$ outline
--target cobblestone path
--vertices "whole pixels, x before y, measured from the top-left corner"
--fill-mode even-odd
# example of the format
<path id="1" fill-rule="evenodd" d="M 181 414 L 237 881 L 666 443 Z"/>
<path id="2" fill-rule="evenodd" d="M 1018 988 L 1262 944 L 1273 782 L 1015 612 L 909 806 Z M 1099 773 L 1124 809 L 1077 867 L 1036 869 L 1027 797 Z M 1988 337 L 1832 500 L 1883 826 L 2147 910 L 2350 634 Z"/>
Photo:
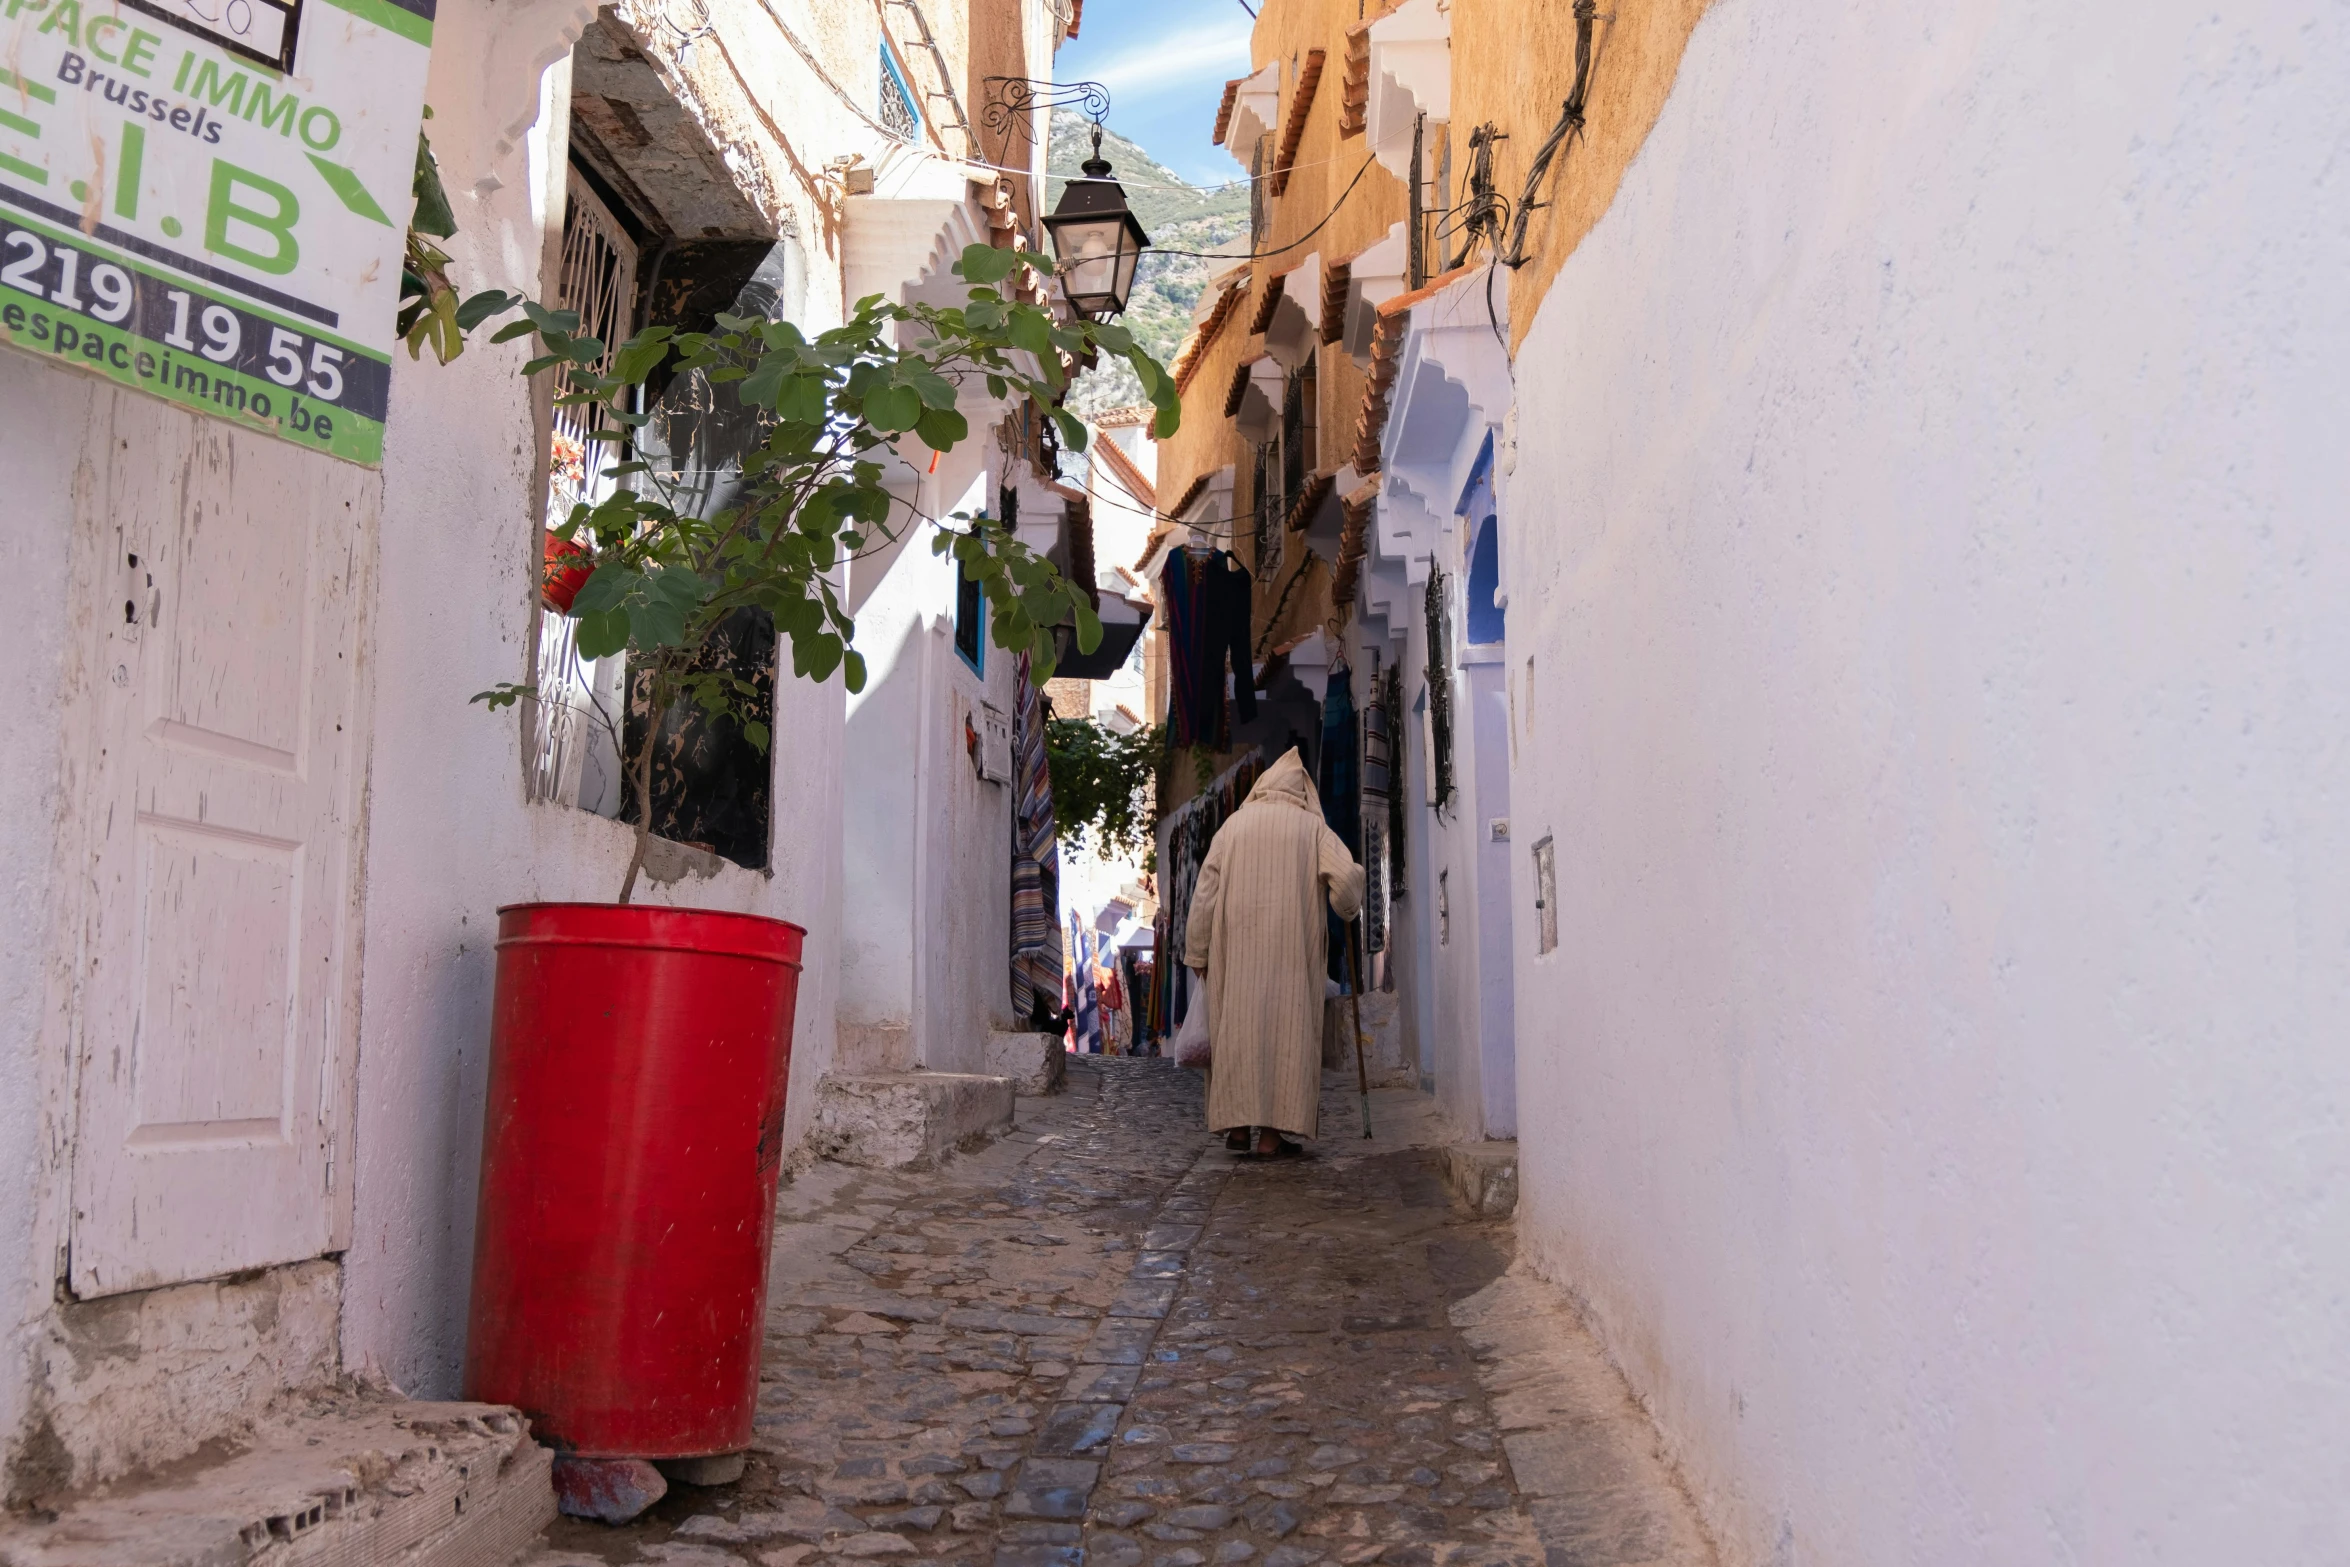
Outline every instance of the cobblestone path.
<path id="1" fill-rule="evenodd" d="M 983 1567 L 1540 1563 L 1544 1558 L 1451 1305 L 1495 1279 L 1506 1266 L 1509 1230 L 1451 1206 L 1432 1151 L 1357 1139 L 1353 1096 L 1334 1093 L 1316 1160 L 1239 1161 L 1202 1133 L 1199 1079 L 1156 1060 L 1077 1060 L 1065 1095 L 1021 1102 L 1018 1133 L 937 1173 L 881 1173 L 818 1165 L 784 1191 L 755 1454 L 740 1484 L 704 1490 L 681 1485 L 639 1522 L 621 1529 L 564 1519 L 536 1565 L 648 1562 L 704 1567 L 921 1559 Z"/>

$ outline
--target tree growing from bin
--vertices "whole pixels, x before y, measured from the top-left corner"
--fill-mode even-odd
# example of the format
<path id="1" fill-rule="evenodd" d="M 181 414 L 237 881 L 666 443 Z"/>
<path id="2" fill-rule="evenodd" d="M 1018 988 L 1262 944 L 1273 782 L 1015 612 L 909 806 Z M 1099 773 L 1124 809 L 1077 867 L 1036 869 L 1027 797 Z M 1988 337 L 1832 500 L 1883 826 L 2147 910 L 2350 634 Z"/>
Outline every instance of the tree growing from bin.
<path id="1" fill-rule="evenodd" d="M 570 605 L 580 657 L 623 655 L 648 718 L 623 758 L 637 801 L 635 845 L 617 901 L 630 901 L 652 836 L 652 764 L 662 717 L 682 702 L 734 725 L 761 752 L 770 746 L 769 713 L 755 709 L 756 686 L 703 655 L 722 622 L 743 607 L 765 610 L 790 644 L 794 675 L 822 682 L 838 671 L 851 692 L 862 690 L 867 673 L 832 575 L 843 559 L 888 546 L 909 527 L 933 528 L 932 548 L 984 587 L 991 639 L 1004 650 L 1027 653 L 1040 684 L 1056 664 L 1055 628 L 1069 627 L 1079 650 L 1093 651 L 1102 632 L 1086 594 L 996 518 L 960 513 L 938 519 L 915 514 L 882 484 L 889 459 L 950 451 L 970 435 L 957 395 L 983 385 L 991 399 L 1024 398 L 1053 420 L 1067 449 L 1086 447 L 1085 425 L 1061 406 L 1071 366 L 1112 354 L 1132 366 L 1154 404 L 1156 434 L 1173 434 L 1181 409 L 1171 375 L 1117 324 L 1058 320 L 1046 307 L 1007 294 L 1003 284 L 1024 266 L 1048 277 L 1054 263 L 1042 254 L 971 245 L 954 268 L 971 287 L 962 306 L 901 305 L 868 296 L 844 325 L 809 336 L 790 323 L 722 314 L 710 333 L 649 326 L 614 349 L 580 330 L 578 315 L 529 303 L 491 341 L 537 333 L 543 352 L 522 367 L 527 376 L 563 367 L 572 390 L 557 401 L 584 408 L 615 434 L 650 422 L 638 391 L 656 370 L 699 371 L 762 415 L 763 436 L 745 455 L 739 501 L 706 517 L 670 504 L 675 493 L 647 462 L 623 461 L 604 471 L 618 486 L 599 502 L 576 504 L 553 533 L 590 551 L 593 570 Z M 531 686 L 505 683 L 473 698 L 495 709 L 538 694 Z"/>

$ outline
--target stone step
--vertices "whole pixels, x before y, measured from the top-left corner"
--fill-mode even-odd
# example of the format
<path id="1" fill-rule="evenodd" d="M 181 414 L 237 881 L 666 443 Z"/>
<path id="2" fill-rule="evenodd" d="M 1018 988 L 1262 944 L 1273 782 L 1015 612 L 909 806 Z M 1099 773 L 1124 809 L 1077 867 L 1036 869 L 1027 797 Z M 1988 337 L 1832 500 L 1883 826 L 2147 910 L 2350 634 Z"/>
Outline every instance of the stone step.
<path id="1" fill-rule="evenodd" d="M 827 1076 L 821 1083 L 808 1145 L 819 1157 L 866 1168 L 933 1169 L 956 1152 L 971 1150 L 1012 1128 L 1016 1085 L 1006 1076 L 913 1071 L 909 1072 Z"/>
<path id="2" fill-rule="evenodd" d="M 1402 1013 L 1396 993 L 1371 991 L 1358 998 L 1364 1049 L 1361 1069 L 1373 1088 L 1411 1086 L 1417 1084 L 1417 1072 L 1405 1053 Z M 1343 996 L 1326 999 L 1322 1048 L 1322 1067 L 1355 1079 L 1358 1073 L 1353 1032 L 1358 1003 Z"/>
<path id="3" fill-rule="evenodd" d="M 984 1063 L 989 1074 L 1010 1078 L 1019 1097 L 1038 1097 L 1059 1092 L 1066 1078 L 1068 1052 L 1061 1034 L 994 1030 L 989 1034 Z"/>
<path id="4" fill-rule="evenodd" d="M 0 1560 L 12 1567 L 202 1567 L 251 1561 L 332 1563 L 350 1567 L 505 1567 L 534 1546 L 556 1511 L 548 1451 L 531 1440 L 527 1421 L 511 1407 L 473 1403 L 432 1403 L 360 1395 L 324 1394 L 286 1399 L 243 1441 L 141 1478 L 62 1498 L 40 1512 L 0 1517 Z"/>
<path id="5" fill-rule="evenodd" d="M 1513 1215 L 1518 1195 L 1518 1144 L 1514 1139 L 1451 1144 L 1445 1151 L 1447 1181 L 1456 1199 L 1481 1216 L 1498 1218 Z"/>

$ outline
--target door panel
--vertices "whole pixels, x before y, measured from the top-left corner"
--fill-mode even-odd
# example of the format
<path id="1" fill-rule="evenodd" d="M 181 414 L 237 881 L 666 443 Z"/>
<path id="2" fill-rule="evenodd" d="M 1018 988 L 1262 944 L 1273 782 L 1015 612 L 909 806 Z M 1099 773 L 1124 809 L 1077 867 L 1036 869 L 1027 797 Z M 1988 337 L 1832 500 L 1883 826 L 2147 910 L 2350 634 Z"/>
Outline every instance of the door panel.
<path id="1" fill-rule="evenodd" d="M 97 739 L 85 940 L 71 1276 L 77 1292 L 103 1295 L 297 1260 L 338 1249 L 348 1228 L 349 1088 L 355 1063 L 357 906 L 363 764 L 362 610 L 379 483 L 376 475 L 122 393 L 84 460 L 80 524 L 96 536 Z"/>

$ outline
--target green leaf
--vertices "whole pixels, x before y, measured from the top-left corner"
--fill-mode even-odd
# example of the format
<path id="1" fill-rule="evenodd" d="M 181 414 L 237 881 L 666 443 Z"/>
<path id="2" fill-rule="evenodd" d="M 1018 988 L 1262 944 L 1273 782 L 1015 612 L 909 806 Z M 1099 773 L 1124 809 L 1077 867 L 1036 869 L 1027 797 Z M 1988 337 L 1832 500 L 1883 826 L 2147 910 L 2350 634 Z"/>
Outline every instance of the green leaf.
<path id="1" fill-rule="evenodd" d="M 953 383 L 926 365 L 916 362 L 911 368 L 901 367 L 901 380 L 915 388 L 926 407 L 938 410 L 951 410 L 956 406 L 957 394 Z"/>
<path id="2" fill-rule="evenodd" d="M 781 355 L 769 355 L 760 360 L 742 380 L 738 393 L 742 401 L 755 406 L 775 408 L 790 367 L 788 359 Z"/>
<path id="3" fill-rule="evenodd" d="M 498 290 L 486 290 L 470 296 L 458 306 L 455 319 L 461 330 L 470 331 L 492 316 L 503 313 L 521 302 L 521 296 Z M 505 334 L 518 326 L 527 331 L 527 321 L 502 330 L 500 336 L 492 341 L 503 340 Z"/>
<path id="4" fill-rule="evenodd" d="M 921 440 L 934 451 L 944 452 L 951 449 L 968 436 L 968 422 L 962 414 L 952 409 L 925 408 L 917 422 L 916 432 Z"/>
<path id="5" fill-rule="evenodd" d="M 860 693 L 864 688 L 867 680 L 867 666 L 861 654 L 852 649 L 844 655 L 843 670 L 846 689 L 852 694 Z"/>
<path id="6" fill-rule="evenodd" d="M 583 620 L 592 615 L 616 609 L 642 582 L 641 575 L 627 567 L 616 564 L 606 564 L 599 567 L 578 590 L 574 598 L 572 613 Z"/>
<path id="7" fill-rule="evenodd" d="M 953 269 L 972 283 L 982 285 L 999 283 L 1010 276 L 1020 263 L 1020 254 L 1009 250 L 1000 250 L 988 245 L 975 243 L 967 246 Z"/>
<path id="8" fill-rule="evenodd" d="M 747 720 L 740 726 L 743 737 L 760 752 L 765 753 L 768 749 L 771 737 L 769 726 L 755 720 Z"/>
<path id="9" fill-rule="evenodd" d="M 575 646 L 580 656 L 586 658 L 600 658 L 621 652 L 628 646 L 630 620 L 624 611 L 609 610 L 597 613 L 577 615 Z"/>
<path id="10" fill-rule="evenodd" d="M 1077 646 L 1081 652 L 1091 654 L 1099 647 L 1104 631 L 1097 615 L 1081 594 L 1071 592 L 1070 605 L 1073 617 Z"/>
<path id="11" fill-rule="evenodd" d="M 412 187 L 415 204 L 410 226 L 418 232 L 442 238 L 452 237 L 458 232 L 458 227 L 439 174 L 437 163 L 425 133 L 420 126 Z"/>
<path id="12" fill-rule="evenodd" d="M 821 423 L 826 418 L 828 386 L 822 374 L 804 373 L 791 377 L 784 385 L 781 395 L 774 405 L 779 418 L 789 421 L 811 424 Z"/>
<path id="13" fill-rule="evenodd" d="M 878 430 L 893 434 L 913 429 L 923 412 L 921 397 L 911 387 L 892 385 L 876 389 L 864 399 L 864 417 Z"/>
<path id="14" fill-rule="evenodd" d="M 1064 408 L 1052 407 L 1050 412 L 1060 432 L 1064 447 L 1072 451 L 1081 452 L 1085 450 L 1087 442 L 1087 433 L 1083 422 Z"/>
<path id="15" fill-rule="evenodd" d="M 1051 322 L 1044 312 L 1029 306 L 1014 306 L 1010 312 L 1009 335 L 1014 346 L 1035 355 L 1041 360 L 1051 355 L 1053 347 Z"/>
<path id="16" fill-rule="evenodd" d="M 621 383 L 632 385 L 641 383 L 670 353 L 669 341 L 675 329 L 670 326 L 652 326 L 638 333 L 619 349 L 614 358 L 611 377 Z"/>

